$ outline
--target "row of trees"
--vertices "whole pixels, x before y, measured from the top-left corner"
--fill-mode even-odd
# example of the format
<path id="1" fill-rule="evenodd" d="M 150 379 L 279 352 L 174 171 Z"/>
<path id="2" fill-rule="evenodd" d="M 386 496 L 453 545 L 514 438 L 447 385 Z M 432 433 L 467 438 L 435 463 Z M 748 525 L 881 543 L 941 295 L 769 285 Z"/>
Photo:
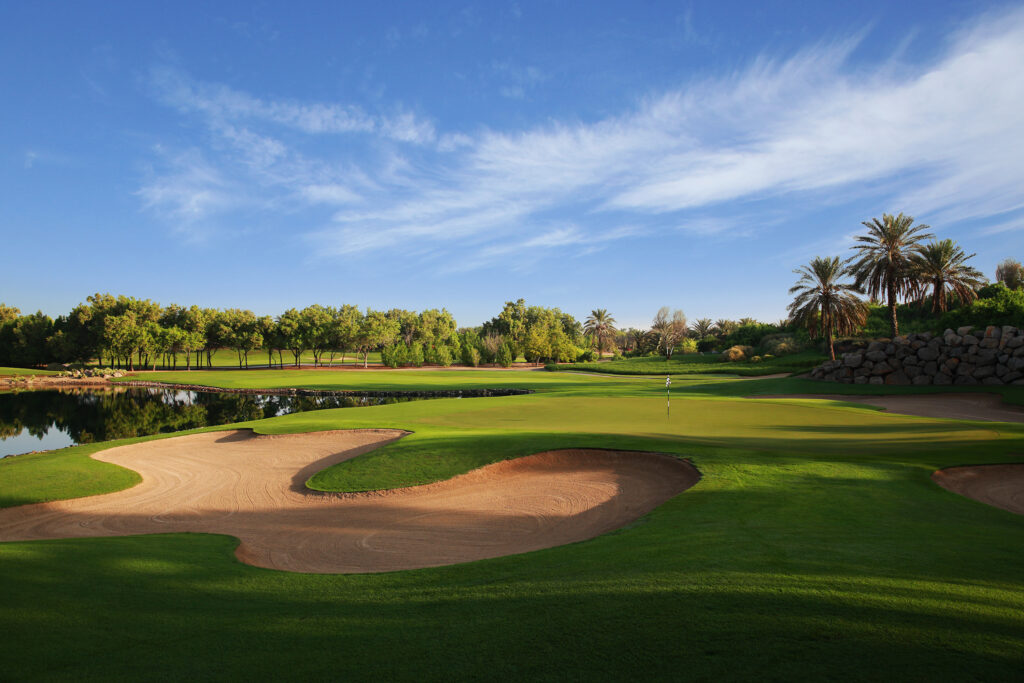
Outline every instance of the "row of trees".
<path id="1" fill-rule="evenodd" d="M 239 367 L 248 367 L 250 354 L 260 349 L 267 353 L 267 364 L 283 366 L 286 351 L 297 366 L 305 353 L 312 353 L 315 366 L 323 363 L 326 355 L 332 362 L 336 354 L 360 353 L 365 367 L 369 353 L 390 343 L 418 344 L 431 350 L 456 344 L 456 322 L 448 311 L 432 309 L 418 313 L 401 309 L 361 311 L 351 304 L 338 307 L 314 305 L 301 309 L 289 309 L 277 317 L 255 315 L 252 311 L 236 309 L 221 310 L 173 305 L 163 307 L 149 300 L 96 293 L 66 315 L 53 320 L 41 313 L 22 316 L 18 309 L 0 304 L 0 365 L 36 366 L 52 362 L 92 362 L 134 368 L 176 367 L 181 356 L 187 369 L 205 364 L 212 368 L 212 354 L 219 349 L 232 349 L 237 355 Z"/>
<path id="2" fill-rule="evenodd" d="M 349 353 L 359 354 L 365 368 L 370 352 L 381 349 L 383 362 L 391 366 L 462 363 L 473 367 L 485 362 L 508 366 L 521 356 L 532 362 L 559 361 L 566 362 L 590 358 L 593 345 L 607 349 L 614 339 L 614 321 L 605 311 L 595 325 L 589 318 L 586 327 L 560 309 L 526 305 L 523 299 L 507 302 L 499 314 L 479 327 L 459 329 L 449 311 L 433 309 L 420 312 L 397 309 L 381 311 L 346 305 L 336 307 L 317 305 L 288 310 L 277 316 L 258 316 L 251 311 L 238 309 L 222 310 L 172 304 L 165 307 L 149 300 L 95 293 L 68 314 L 53 320 L 41 313 L 22 315 L 18 309 L 0 304 L 0 365 L 36 366 L 51 363 L 88 363 L 94 361 L 128 369 L 166 367 L 213 367 L 213 354 L 221 348 L 235 351 L 239 367 L 248 367 L 252 353 L 265 352 L 267 366 L 284 366 L 286 357 L 297 367 L 305 354 L 312 354 L 314 365 L 332 364 L 339 354 L 343 363 Z"/>
<path id="3" fill-rule="evenodd" d="M 831 358 L 835 358 L 833 340 L 836 335 L 854 334 L 864 326 L 870 305 L 857 295 L 865 295 L 873 301 L 883 300 L 888 310 L 890 333 L 894 337 L 899 334 L 898 307 L 901 301 L 914 301 L 937 316 L 945 312 L 952 306 L 965 305 L 978 298 L 978 292 L 988 281 L 981 272 L 967 263 L 976 254 L 967 254 L 952 240 L 935 238 L 928 225 L 916 224 L 914 217 L 888 214 L 863 222 L 867 232 L 857 236 L 853 255 L 843 261 L 839 256 L 814 258 L 809 264 L 793 271 L 801 277 L 789 292 L 796 295 L 789 307 L 790 319 L 807 327 L 813 336 L 824 336 Z M 1012 288 L 1019 288 L 1024 282 L 1024 269 L 1019 262 L 1007 260 L 997 268 L 997 279 Z"/>

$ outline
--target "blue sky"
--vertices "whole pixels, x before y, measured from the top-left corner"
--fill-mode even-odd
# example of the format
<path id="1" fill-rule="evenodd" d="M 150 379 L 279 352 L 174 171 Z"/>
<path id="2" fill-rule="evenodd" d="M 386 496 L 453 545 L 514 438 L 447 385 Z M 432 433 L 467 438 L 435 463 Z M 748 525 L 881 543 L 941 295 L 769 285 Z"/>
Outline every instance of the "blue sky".
<path id="1" fill-rule="evenodd" d="M 1024 258 L 1024 6 L 1013 4 L 933 2 L 314 3 L 3 3 L 0 12 L 0 234 L 3 246 L 0 301 L 57 316 L 96 291 L 208 306 L 249 308 L 261 314 L 314 303 L 413 308 L 448 307 L 462 325 L 480 324 L 511 298 L 561 308 L 582 318 L 594 307 L 608 308 L 621 325 L 645 325 L 663 304 L 684 310 L 689 317 L 784 318 L 794 268 L 816 255 L 844 254 L 862 220 L 901 210 L 960 242 L 989 277 L 1003 257 Z"/>

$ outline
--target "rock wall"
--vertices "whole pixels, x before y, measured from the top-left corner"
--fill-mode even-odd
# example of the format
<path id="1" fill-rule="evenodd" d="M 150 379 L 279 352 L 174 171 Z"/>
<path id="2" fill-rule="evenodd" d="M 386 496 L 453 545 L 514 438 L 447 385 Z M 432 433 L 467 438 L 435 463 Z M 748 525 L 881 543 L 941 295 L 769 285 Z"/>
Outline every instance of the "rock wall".
<path id="1" fill-rule="evenodd" d="M 845 383 L 912 385 L 975 385 L 980 384 L 1003 385 L 1007 384 L 1024 385 L 1024 332 L 1012 326 L 990 326 L 981 331 L 967 326 L 955 330 L 947 329 L 940 337 L 929 333 L 915 334 L 871 342 L 864 350 L 845 353 L 835 361 L 828 361 L 811 371 L 811 378 Z"/>

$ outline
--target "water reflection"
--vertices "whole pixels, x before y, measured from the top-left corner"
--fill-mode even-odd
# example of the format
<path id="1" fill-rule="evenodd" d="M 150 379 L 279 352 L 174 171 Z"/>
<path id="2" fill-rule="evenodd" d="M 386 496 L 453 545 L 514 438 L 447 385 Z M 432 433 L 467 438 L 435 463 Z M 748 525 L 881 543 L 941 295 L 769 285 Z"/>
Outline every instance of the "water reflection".
<path id="1" fill-rule="evenodd" d="M 353 407 L 423 400 L 429 397 L 378 397 L 343 395 L 325 395 L 307 396 L 202 392 L 160 388 L 128 388 L 113 387 L 100 389 L 73 389 L 26 391 L 0 394 L 0 457 L 37 450 L 45 450 L 72 445 L 163 433 L 278 416 L 290 413 L 331 408 Z"/>

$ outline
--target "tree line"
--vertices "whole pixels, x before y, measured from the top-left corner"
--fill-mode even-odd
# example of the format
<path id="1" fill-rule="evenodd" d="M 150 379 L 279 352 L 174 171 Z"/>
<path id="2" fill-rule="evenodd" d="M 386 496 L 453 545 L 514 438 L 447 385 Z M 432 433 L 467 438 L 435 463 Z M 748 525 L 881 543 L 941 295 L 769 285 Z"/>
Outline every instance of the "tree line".
<path id="1" fill-rule="evenodd" d="M 493 363 L 508 366 L 521 356 L 532 362 L 581 360 L 593 354 L 591 340 L 580 321 L 558 309 L 527 305 L 523 299 L 507 302 L 499 314 L 479 327 L 460 328 L 446 308 L 420 311 L 360 309 L 354 305 L 328 306 L 316 304 L 300 309 L 292 308 L 276 316 L 259 316 L 248 310 L 207 308 L 174 304 L 165 307 L 151 300 L 97 293 L 55 320 L 40 312 L 24 315 L 16 308 L 0 303 L 0 365 L 33 367 L 54 363 L 92 363 L 134 369 L 213 367 L 213 354 L 222 348 L 235 351 L 239 368 L 248 368 L 252 353 L 265 352 L 267 366 L 300 365 L 305 354 L 312 354 L 314 366 L 332 364 L 339 355 L 343 364 L 348 354 L 356 354 L 366 368 L 369 354 L 380 349 L 384 363 L 392 366 L 432 364 L 437 365 Z"/>

